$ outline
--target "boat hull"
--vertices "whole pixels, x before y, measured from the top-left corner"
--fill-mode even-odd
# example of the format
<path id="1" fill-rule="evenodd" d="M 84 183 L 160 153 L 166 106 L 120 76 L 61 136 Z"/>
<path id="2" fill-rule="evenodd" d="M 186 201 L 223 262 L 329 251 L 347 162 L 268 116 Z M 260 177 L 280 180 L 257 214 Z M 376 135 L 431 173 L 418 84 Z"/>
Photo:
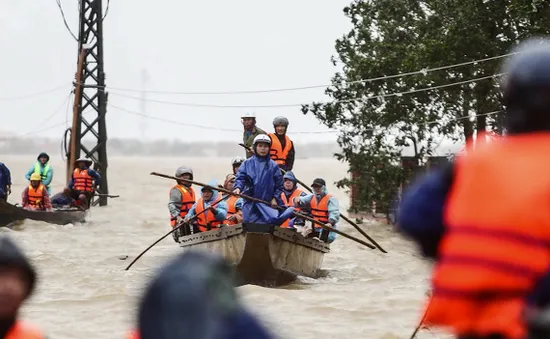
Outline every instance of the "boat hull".
<path id="1" fill-rule="evenodd" d="M 51 224 L 62 225 L 71 224 L 81 222 L 85 222 L 86 212 L 81 210 L 73 209 L 55 209 L 51 212 L 43 211 L 34 211 L 26 210 L 20 207 L 11 204 L 3 200 L 0 200 L 0 227 L 5 227 L 15 222 L 27 219 L 46 222 Z"/>
<path id="2" fill-rule="evenodd" d="M 298 275 L 316 278 L 320 277 L 320 270 L 323 260 L 324 254 L 330 251 L 329 245 L 317 240 L 305 238 L 291 229 L 282 228 L 273 225 L 257 224 L 241 224 L 223 227 L 219 229 L 187 236 L 179 237 L 179 245 L 186 250 L 202 250 L 219 254 L 235 266 L 237 275 L 237 285 L 251 284 L 268 287 L 275 287 L 287 284 L 295 280 Z"/>

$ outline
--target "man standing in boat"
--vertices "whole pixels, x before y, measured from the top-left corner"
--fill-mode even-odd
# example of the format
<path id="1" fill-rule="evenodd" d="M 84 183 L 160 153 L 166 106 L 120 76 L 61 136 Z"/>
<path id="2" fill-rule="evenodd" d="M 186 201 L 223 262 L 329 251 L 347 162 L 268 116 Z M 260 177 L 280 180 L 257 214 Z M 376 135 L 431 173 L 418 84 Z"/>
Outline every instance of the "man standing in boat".
<path id="1" fill-rule="evenodd" d="M 42 179 L 40 174 L 34 173 L 30 176 L 30 183 L 28 187 L 26 187 L 22 193 L 22 207 L 29 210 L 51 211 L 52 207 L 48 192 L 44 184 L 41 183 Z"/>
<path id="2" fill-rule="evenodd" d="M 27 258 L 11 239 L 4 236 L 0 238 L 0 337 L 8 339 L 46 339 L 45 335 L 35 326 L 21 320 L 19 316 L 21 306 L 32 294 L 35 288 L 37 275 L 35 270 Z"/>
<path id="3" fill-rule="evenodd" d="M 68 185 L 71 190 L 71 195 L 73 199 L 75 199 L 77 205 L 81 206 L 87 210 L 90 206 L 91 200 L 95 192 L 95 188 L 100 184 L 101 178 L 100 174 L 94 170 L 90 168 L 92 161 L 86 158 L 80 158 L 75 161 L 75 168 Z"/>
<path id="4" fill-rule="evenodd" d="M 217 190 L 206 187 L 201 188 L 201 196 L 191 208 L 184 219 L 184 223 L 197 214 L 197 218 L 192 222 L 193 226 L 193 233 L 209 231 L 218 228 L 226 218 L 227 211 L 228 207 L 225 201 L 218 202 L 215 206 L 211 206 L 211 204 L 220 198 Z M 213 180 L 207 184 L 215 188 L 217 184 L 215 180 Z"/>
<path id="5" fill-rule="evenodd" d="M 170 189 L 168 207 L 170 215 L 170 226 L 173 228 L 182 224 L 184 219 L 189 211 L 196 201 L 195 193 L 190 183 L 182 180 L 178 180 L 176 185 Z M 176 169 L 175 177 L 189 180 L 193 180 L 193 169 L 183 166 L 181 166 Z M 183 235 L 183 229 L 179 228 L 178 230 L 172 233 L 174 239 L 177 243 L 179 237 Z"/>
<path id="6" fill-rule="evenodd" d="M 299 197 L 305 197 L 307 194 L 297 187 L 297 180 L 292 172 L 288 170 L 283 177 L 283 192 L 281 193 L 281 197 L 285 206 L 290 207 L 295 207 L 294 198 Z M 294 225 L 299 226 L 305 226 L 305 220 L 298 218 L 294 217 L 286 220 L 281 226 L 287 228 L 293 228 Z M 299 212 L 300 211 L 299 207 L 294 209 Z"/>
<path id="7" fill-rule="evenodd" d="M 43 152 L 38 155 L 37 160 L 31 167 L 26 174 L 26 180 L 30 180 L 31 174 L 36 173 L 40 175 L 42 179 L 42 183 L 46 186 L 48 194 L 51 196 L 51 183 L 53 179 L 53 169 L 49 163 L 50 158 L 48 154 Z"/>
<path id="8" fill-rule="evenodd" d="M 289 123 L 288 118 L 281 116 L 274 118 L 273 123 L 275 133 L 270 133 L 269 136 L 271 140 L 270 153 L 271 159 L 277 163 L 279 167 L 286 171 L 292 170 L 295 158 L 294 144 L 287 135 L 287 131 Z"/>
<path id="9" fill-rule="evenodd" d="M 267 133 L 262 129 L 256 126 L 256 117 L 254 113 L 245 113 L 241 118 L 244 129 L 243 136 L 243 143 L 246 147 L 246 158 L 250 158 L 254 153 L 248 150 L 253 149 L 253 142 L 257 136 L 262 134 L 266 135 Z"/>
<path id="10" fill-rule="evenodd" d="M 8 195 L 12 194 L 11 193 L 11 174 L 9 169 L 5 164 L 0 162 L 0 199 L 7 201 Z"/>
<path id="11" fill-rule="evenodd" d="M 281 199 L 281 194 L 283 190 L 283 176 L 276 162 L 270 159 L 269 152 L 271 140 L 266 134 L 260 134 L 254 139 L 253 146 L 253 156 L 245 161 L 238 170 L 234 186 L 234 193 L 248 195 L 255 198 L 270 202 L 272 208 L 283 207 L 284 205 Z M 279 220 L 282 216 L 277 212 L 265 205 L 260 203 L 256 203 L 245 199 L 243 203 L 243 222 L 250 223 L 276 224 L 280 225 L 286 218 Z"/>
<path id="12" fill-rule="evenodd" d="M 325 180 L 321 178 L 316 178 L 311 185 L 314 194 L 310 194 L 304 197 L 295 197 L 294 200 L 295 205 L 300 207 L 307 208 L 310 212 L 315 220 L 319 221 L 333 228 L 337 228 L 337 224 L 340 218 L 339 203 L 337 199 L 332 194 L 328 193 Z M 313 231 L 309 236 L 326 242 L 331 243 L 335 240 L 336 234 L 323 229 L 315 223 L 313 230 L 309 224 L 305 229 L 298 229 L 304 236 Z"/>

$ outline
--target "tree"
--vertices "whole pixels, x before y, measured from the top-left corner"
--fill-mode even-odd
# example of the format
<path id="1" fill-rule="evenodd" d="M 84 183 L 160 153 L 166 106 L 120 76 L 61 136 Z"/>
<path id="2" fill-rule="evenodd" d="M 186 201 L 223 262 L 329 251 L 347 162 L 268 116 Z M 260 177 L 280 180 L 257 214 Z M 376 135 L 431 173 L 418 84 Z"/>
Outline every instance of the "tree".
<path id="1" fill-rule="evenodd" d="M 362 194 L 354 209 L 370 209 L 372 201 L 387 203 L 397 187 L 404 179 L 404 172 L 399 163 L 404 147 L 411 147 L 419 167 L 432 154 L 438 138 L 462 139 L 471 137 L 476 130 L 502 130 L 502 120 L 495 112 L 501 110 L 499 91 L 495 79 L 499 78 L 499 64 L 503 59 L 491 57 L 506 54 L 517 41 L 533 34 L 547 34 L 550 30 L 550 3 L 543 1 L 500 0 L 496 1 L 476 0 L 467 1 L 453 0 L 380 0 L 376 1 L 357 0 L 343 10 L 353 25 L 351 31 L 336 41 L 337 57 L 332 58 L 333 64 L 343 69 L 332 78 L 332 85 L 324 92 L 333 100 L 325 103 L 316 102 L 302 107 L 303 114 L 312 113 L 327 126 L 341 129 L 338 142 L 342 150 L 334 156 L 349 163 L 351 172 L 360 173 L 354 180 L 344 179 L 337 183 L 341 188 L 355 184 Z M 443 66 L 488 58 L 492 60 L 449 68 Z M 401 76 L 390 75 L 414 72 L 423 69 L 428 69 L 424 72 Z M 367 78 L 385 77 L 375 81 L 360 81 Z M 428 68 L 443 68 L 431 72 Z"/>

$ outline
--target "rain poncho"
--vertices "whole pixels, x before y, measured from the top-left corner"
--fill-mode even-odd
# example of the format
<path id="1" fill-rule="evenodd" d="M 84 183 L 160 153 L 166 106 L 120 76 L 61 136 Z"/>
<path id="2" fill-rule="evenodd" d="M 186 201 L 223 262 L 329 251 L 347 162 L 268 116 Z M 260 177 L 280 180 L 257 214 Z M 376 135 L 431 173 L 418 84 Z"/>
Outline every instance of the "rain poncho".
<path id="1" fill-rule="evenodd" d="M 212 211 L 216 220 L 221 221 L 225 220 L 227 213 L 228 207 L 226 201 L 221 201 L 214 206 L 214 211 Z M 219 199 L 217 190 L 213 190 L 212 196 L 210 200 L 203 200 L 204 208 L 208 207 L 212 203 Z M 190 218 L 194 216 L 196 208 L 196 202 L 191 208 L 185 218 Z M 216 180 L 212 180 L 207 184 L 213 187 L 217 187 L 217 183 Z M 209 210 L 203 213 L 211 213 Z M 202 195 L 202 189 L 201 191 L 201 197 Z"/>
<path id="2" fill-rule="evenodd" d="M 220 257 L 207 253 L 190 251 L 180 255 L 164 267 L 148 286 L 140 303 L 138 319 L 140 339 L 269 339 L 273 338 L 261 324 L 241 305 L 234 287 L 234 269 Z"/>
<path id="3" fill-rule="evenodd" d="M 262 157 L 255 155 L 245 161 L 239 168 L 234 185 L 234 189 L 239 188 L 242 194 L 250 196 L 270 203 L 274 197 L 279 207 L 284 207 L 281 197 L 283 189 L 283 177 L 277 164 L 267 156 Z M 244 223 L 255 223 L 279 225 L 291 216 L 294 209 L 293 207 L 288 208 L 282 213 L 265 204 L 257 203 L 244 199 L 242 209 Z"/>
<path id="4" fill-rule="evenodd" d="M 337 224 L 340 218 L 339 203 L 337 199 L 333 196 L 328 199 L 327 207 L 328 211 L 328 218 L 333 227 L 337 228 Z M 310 203 L 313 197 L 313 194 L 309 194 L 304 197 L 300 197 L 300 206 L 305 206 L 306 208 L 310 208 Z M 316 195 L 317 201 L 321 201 L 324 196 L 328 194 L 328 191 L 325 185 L 322 188 L 321 194 Z M 328 242 L 330 243 L 334 241 L 336 237 L 336 233 L 330 231 L 328 238 Z"/>

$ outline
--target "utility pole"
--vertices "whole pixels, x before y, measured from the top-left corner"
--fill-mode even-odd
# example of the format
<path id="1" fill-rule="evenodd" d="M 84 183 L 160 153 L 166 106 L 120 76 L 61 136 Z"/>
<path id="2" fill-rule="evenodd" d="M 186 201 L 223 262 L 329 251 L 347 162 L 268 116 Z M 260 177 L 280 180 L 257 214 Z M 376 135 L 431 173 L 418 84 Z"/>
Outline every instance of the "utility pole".
<path id="1" fill-rule="evenodd" d="M 79 0 L 80 7 L 77 72 L 75 78 L 75 96 L 73 110 L 73 119 L 70 137 L 70 145 L 67 157 L 67 182 L 74 171 L 74 163 L 81 155 L 82 150 L 84 157 L 91 159 L 94 163 L 94 169 L 99 172 L 102 178 L 97 192 L 103 194 L 92 205 L 106 206 L 108 190 L 107 171 L 108 166 L 107 155 L 107 136 L 105 115 L 106 115 L 107 94 L 105 88 L 105 78 L 103 56 L 103 21 L 102 0 Z M 89 135 L 88 147 L 83 144 L 85 135 Z"/>
<path id="2" fill-rule="evenodd" d="M 147 85 L 149 78 L 149 77 L 148 73 L 146 69 L 142 69 L 141 76 L 142 80 L 141 82 L 142 88 L 140 104 L 140 113 L 143 115 L 140 120 L 140 129 L 142 138 L 145 139 L 145 135 L 147 126 L 146 114 L 146 103 Z"/>

